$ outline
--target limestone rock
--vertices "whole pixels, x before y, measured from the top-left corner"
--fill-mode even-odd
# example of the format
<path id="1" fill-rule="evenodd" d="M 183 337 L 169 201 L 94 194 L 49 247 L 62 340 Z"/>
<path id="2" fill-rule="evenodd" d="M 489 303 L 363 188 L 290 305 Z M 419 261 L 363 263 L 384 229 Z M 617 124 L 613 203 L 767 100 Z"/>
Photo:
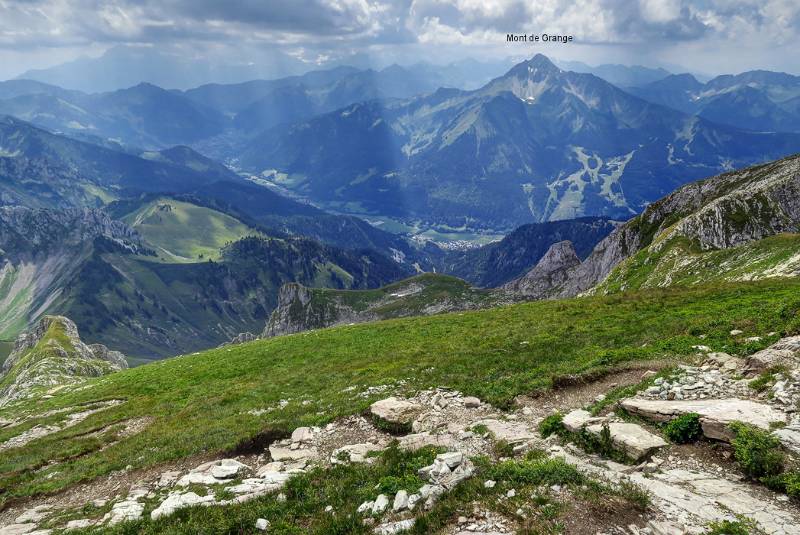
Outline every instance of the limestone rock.
<path id="1" fill-rule="evenodd" d="M 464 406 L 467 408 L 476 408 L 480 406 L 481 402 L 479 398 L 475 397 L 465 397 L 463 400 Z"/>
<path id="2" fill-rule="evenodd" d="M 49 535 L 53 530 L 37 530 L 36 524 L 32 523 L 21 523 L 19 524 L 12 524 L 0 527 L 0 535 Z"/>
<path id="3" fill-rule="evenodd" d="M 193 492 L 182 493 L 174 492 L 169 494 L 167 498 L 156 509 L 151 512 L 151 519 L 155 520 L 163 516 L 168 516 L 172 514 L 177 510 L 183 508 L 196 505 L 210 505 L 214 503 L 214 495 L 210 494 L 205 496 L 200 496 Z"/>
<path id="4" fill-rule="evenodd" d="M 226 482 L 224 481 L 235 477 L 246 471 L 251 471 L 250 467 L 233 459 L 222 459 L 203 463 L 178 480 L 176 485 L 184 487 L 192 484 L 211 485 Z"/>
<path id="5" fill-rule="evenodd" d="M 405 426 L 411 425 L 414 419 L 421 411 L 422 407 L 414 403 L 394 397 L 390 397 L 376 402 L 371 405 L 370 410 L 372 415 L 380 419 L 389 423 Z"/>
<path id="6" fill-rule="evenodd" d="M 373 443 L 366 443 L 362 444 L 347 445 L 334 450 L 330 458 L 331 464 L 339 464 L 348 462 L 355 463 L 364 463 L 370 461 L 369 453 L 383 450 L 381 446 Z"/>
<path id="7" fill-rule="evenodd" d="M 398 444 L 401 449 L 413 451 L 429 446 L 447 448 L 452 447 L 456 442 L 455 438 L 450 434 L 433 434 L 426 432 L 420 433 L 410 434 L 399 438 Z"/>
<path id="8" fill-rule="evenodd" d="M 532 440 L 536 438 L 535 432 L 522 422 L 498 420 L 496 419 L 487 419 L 472 423 L 474 428 L 475 425 L 484 425 L 494 436 L 498 440 L 503 440 L 512 445 Z"/>
<path id="9" fill-rule="evenodd" d="M 376 535 L 393 535 L 412 528 L 414 524 L 414 519 L 409 519 L 383 524 L 376 527 L 373 531 Z"/>
<path id="10" fill-rule="evenodd" d="M 312 442 L 314 434 L 312 428 L 308 427 L 299 427 L 294 430 L 291 436 L 292 442 L 297 443 L 308 443 Z"/>
<path id="11" fill-rule="evenodd" d="M 651 420 L 659 422 L 668 421 L 678 416 L 689 413 L 697 413 L 700 417 L 700 421 L 705 437 L 712 438 L 729 442 L 733 437 L 732 431 L 728 428 L 729 424 L 735 421 L 739 421 L 750 424 L 765 430 L 770 429 L 770 424 L 774 422 L 785 422 L 785 414 L 768 405 L 748 400 L 737 399 L 707 400 L 654 400 L 631 398 L 622 401 L 621 405 L 625 410 Z"/>
<path id="12" fill-rule="evenodd" d="M 404 490 L 399 490 L 395 496 L 392 509 L 396 512 L 404 510 L 408 507 L 409 497 L 408 493 Z"/>
<path id="13" fill-rule="evenodd" d="M 270 455 L 273 461 L 294 461 L 311 460 L 315 459 L 319 456 L 317 448 L 312 447 L 300 447 L 292 448 L 291 440 L 287 440 L 274 443 L 269 446 Z"/>
<path id="14" fill-rule="evenodd" d="M 781 442 L 786 449 L 796 454 L 800 455 L 800 422 L 796 422 L 790 425 L 789 425 L 784 428 L 775 430 L 773 433 Z"/>
<path id="15" fill-rule="evenodd" d="M 122 501 L 114 504 L 110 512 L 104 517 L 104 521 L 107 521 L 110 526 L 121 522 L 137 520 L 141 518 L 145 505 L 139 502 L 135 496 L 130 496 Z"/>
<path id="16" fill-rule="evenodd" d="M 384 512 L 387 508 L 389 504 L 389 501 L 387 496 L 381 493 L 376 499 L 372 507 L 372 514 L 380 514 Z"/>
<path id="17" fill-rule="evenodd" d="M 506 284 L 501 288 L 514 294 L 536 299 L 544 297 L 565 283 L 568 279 L 572 270 L 579 266 L 581 262 L 571 241 L 562 241 L 552 245 L 545 254 L 532 269 L 522 276 Z"/>
<path id="18" fill-rule="evenodd" d="M 795 336 L 784 338 L 767 348 L 747 357 L 746 362 L 748 369 L 754 372 L 759 372 L 775 366 L 787 366 L 791 368 L 796 367 L 800 364 L 800 336 Z"/>
<path id="19" fill-rule="evenodd" d="M 621 422 L 612 422 L 607 424 L 609 429 L 611 441 L 615 447 L 623 451 L 636 462 L 649 455 L 658 449 L 667 446 L 667 443 L 660 437 L 649 432 L 637 424 Z M 603 427 L 601 424 L 595 424 L 587 427 L 587 431 L 595 435 L 600 435 Z"/>
<path id="20" fill-rule="evenodd" d="M 20 334 L 15 343 L 14 348 L 0 369 L 0 379 L 12 373 L 14 380 L 0 389 L 0 407 L 16 401 L 29 398 L 42 393 L 47 387 L 68 386 L 89 377 L 95 377 L 127 368 L 127 362 L 122 354 L 98 344 L 89 346 L 81 341 L 76 324 L 64 316 L 44 316 L 30 331 Z"/>
<path id="21" fill-rule="evenodd" d="M 562 423 L 567 430 L 571 432 L 578 432 L 592 420 L 592 416 L 588 411 L 581 409 L 576 409 L 566 414 L 562 419 Z"/>

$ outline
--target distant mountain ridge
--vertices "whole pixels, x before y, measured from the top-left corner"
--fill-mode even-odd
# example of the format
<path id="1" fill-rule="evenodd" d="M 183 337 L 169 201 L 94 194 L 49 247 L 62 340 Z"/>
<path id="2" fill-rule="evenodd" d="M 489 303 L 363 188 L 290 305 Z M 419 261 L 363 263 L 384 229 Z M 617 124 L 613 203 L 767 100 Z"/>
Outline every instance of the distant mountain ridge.
<path id="1" fill-rule="evenodd" d="M 637 65 L 604 64 L 593 66 L 587 64 L 579 61 L 556 61 L 556 64 L 565 70 L 582 73 L 590 73 L 603 79 L 612 84 L 624 89 L 625 88 L 642 86 L 662 79 L 672 74 L 667 70 L 661 67 L 653 68 Z"/>
<path id="2" fill-rule="evenodd" d="M 640 87 L 632 88 L 631 92 L 649 101 L 660 104 L 719 123 L 755 131 L 800 132 L 800 77 L 784 73 L 757 70 L 734 75 L 720 75 L 703 84 L 689 74 L 673 75 Z"/>
<path id="3" fill-rule="evenodd" d="M 278 170 L 275 182 L 331 208 L 355 207 L 362 212 L 457 226 L 512 228 L 521 224 L 596 215 L 627 219 L 655 200 L 690 180 L 728 169 L 781 157 L 800 149 L 800 136 L 793 134 L 759 134 L 722 126 L 641 100 L 592 75 L 561 71 L 541 54 L 519 65 L 476 91 L 444 90 L 403 101 L 361 103 L 285 128 L 272 129 L 254 139 L 238 160 L 250 171 Z"/>

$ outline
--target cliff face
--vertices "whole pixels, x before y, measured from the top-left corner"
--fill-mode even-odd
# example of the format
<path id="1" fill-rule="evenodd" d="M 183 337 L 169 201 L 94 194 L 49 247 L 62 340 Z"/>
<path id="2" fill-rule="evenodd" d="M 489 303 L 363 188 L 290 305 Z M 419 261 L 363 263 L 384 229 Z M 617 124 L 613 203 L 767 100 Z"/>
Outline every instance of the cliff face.
<path id="1" fill-rule="evenodd" d="M 16 341 L 12 352 L 4 363 L 0 372 L 0 407 L 56 389 L 61 389 L 88 377 L 95 377 L 123 369 L 128 367 L 125 356 L 100 344 L 87 345 L 81 341 L 76 325 L 68 318 L 61 316 L 44 316 L 30 331 L 20 334 Z"/>
<path id="2" fill-rule="evenodd" d="M 563 285 L 568 279 L 570 271 L 581 264 L 580 260 L 571 241 L 562 241 L 551 246 L 536 266 L 523 276 L 503 286 L 503 289 L 524 297 L 537 297 Z"/>
<path id="3" fill-rule="evenodd" d="M 277 306 L 271 315 L 262 335 L 263 338 L 295 333 L 347 322 L 358 319 L 358 315 L 352 308 L 334 299 L 326 299 L 321 292 L 319 299 L 313 299 L 314 290 L 297 283 L 287 283 L 280 288 Z"/>
<path id="4" fill-rule="evenodd" d="M 112 219 L 102 211 L 86 209 L 70 209 L 61 211 L 45 209 L 31 209 L 20 207 L 0 207 L 0 337 L 10 339 L 27 327 L 62 297 L 64 290 L 94 250 L 134 252 L 145 252 L 139 235 L 127 225 Z"/>
<path id="5" fill-rule="evenodd" d="M 656 255 L 664 247 L 678 239 L 685 240 L 701 251 L 710 251 L 740 246 L 782 233 L 794 233 L 800 231 L 800 156 L 796 155 L 782 160 L 720 175 L 682 187 L 670 195 L 651 205 L 641 214 L 619 228 L 598 244 L 585 261 L 568 268 L 558 263 L 540 263 L 531 272 L 511 283 L 511 287 L 520 286 L 525 278 L 543 281 L 554 277 L 555 285 L 539 284 L 530 286 L 526 297 L 535 299 L 571 297 L 590 290 L 602 282 L 622 263 L 643 250 Z"/>

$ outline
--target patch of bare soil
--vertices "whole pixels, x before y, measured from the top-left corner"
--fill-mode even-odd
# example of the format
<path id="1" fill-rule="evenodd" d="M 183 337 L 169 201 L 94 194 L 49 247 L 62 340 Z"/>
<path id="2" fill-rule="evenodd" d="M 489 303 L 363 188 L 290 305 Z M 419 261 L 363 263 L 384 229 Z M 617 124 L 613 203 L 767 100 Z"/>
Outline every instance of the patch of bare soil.
<path id="1" fill-rule="evenodd" d="M 658 371 L 673 364 L 669 361 L 643 361 L 629 364 L 603 373 L 561 378 L 558 382 L 559 386 L 551 390 L 545 391 L 532 396 L 520 396 L 516 398 L 515 405 L 523 410 L 525 414 L 541 418 L 557 411 L 565 412 L 577 408 L 583 407 L 593 402 L 599 395 L 604 394 L 617 387 L 638 384 L 642 379 L 642 374 L 649 370 Z"/>

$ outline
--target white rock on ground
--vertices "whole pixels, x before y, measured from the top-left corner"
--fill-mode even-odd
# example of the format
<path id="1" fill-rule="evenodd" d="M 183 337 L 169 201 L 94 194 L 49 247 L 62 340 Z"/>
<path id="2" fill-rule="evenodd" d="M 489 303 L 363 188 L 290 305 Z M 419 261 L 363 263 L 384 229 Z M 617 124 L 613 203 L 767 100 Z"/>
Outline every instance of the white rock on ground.
<path id="1" fill-rule="evenodd" d="M 776 430 L 772 433 L 780 440 L 784 447 L 796 454 L 800 454 L 800 422 L 797 421 L 781 429 Z"/>
<path id="2" fill-rule="evenodd" d="M 289 440 L 277 442 L 269 446 L 270 455 L 273 461 L 289 461 L 312 460 L 316 459 L 319 455 L 317 449 L 313 447 L 298 447 L 292 448 L 293 443 Z M 296 447 L 298 444 L 294 443 Z"/>
<path id="3" fill-rule="evenodd" d="M 459 483 L 470 477 L 474 474 L 474 468 L 469 460 L 464 458 L 463 454 L 459 452 L 451 452 L 437 455 L 432 465 L 422 468 L 418 472 L 419 476 L 434 485 L 444 489 L 452 489 Z M 424 492 L 421 492 L 424 498 Z"/>
<path id="4" fill-rule="evenodd" d="M 27 510 L 15 518 L 15 523 L 19 524 L 30 523 L 36 523 L 44 519 L 48 515 L 52 508 L 47 505 L 39 505 Z"/>
<path id="5" fill-rule="evenodd" d="M 369 456 L 370 452 L 380 451 L 384 448 L 377 444 L 367 443 L 343 446 L 333 451 L 330 457 L 331 464 L 340 464 L 349 462 L 354 463 L 364 463 L 372 460 Z"/>
<path id="6" fill-rule="evenodd" d="M 108 525 L 113 525 L 121 522 L 137 520 L 141 517 L 144 510 L 145 505 L 137 500 L 137 496 L 128 496 L 125 500 L 115 503 L 109 513 L 104 516 L 104 521 L 108 521 Z"/>
<path id="7" fill-rule="evenodd" d="M 169 494 L 167 498 L 156 509 L 151 512 L 151 519 L 155 520 L 163 516 L 168 516 L 172 514 L 177 510 L 186 507 L 197 505 L 210 505 L 215 502 L 214 495 L 210 494 L 204 496 L 200 496 L 193 492 L 181 493 L 174 492 Z"/>
<path id="8" fill-rule="evenodd" d="M 423 409 L 418 404 L 396 398 L 395 396 L 373 403 L 370 408 L 371 414 L 387 422 L 400 425 L 410 425 L 416 416 Z"/>
<path id="9" fill-rule="evenodd" d="M 373 504 L 372 509 L 372 514 L 380 514 L 384 512 L 387 508 L 389 504 L 389 501 L 387 496 L 381 493 L 376 499 Z"/>
<path id="10" fill-rule="evenodd" d="M 478 425 L 484 425 L 494 436 L 498 440 L 503 440 L 512 445 L 536 439 L 537 437 L 536 433 L 523 422 L 496 420 L 498 419 L 485 419 L 473 423 L 473 426 Z"/>
<path id="11" fill-rule="evenodd" d="M 195 468 L 178 480 L 176 486 L 187 486 L 192 484 L 209 485 L 222 483 L 229 479 L 233 478 L 242 473 L 251 470 L 248 466 L 234 459 L 222 459 L 204 463 Z"/>
<path id="12" fill-rule="evenodd" d="M 312 442 L 314 434 L 312 428 L 308 427 L 299 427 L 294 430 L 291 436 L 292 442 L 297 443 L 308 443 Z"/>
<path id="13" fill-rule="evenodd" d="M 399 490 L 395 496 L 392 509 L 396 512 L 404 510 L 408 507 L 409 497 L 408 493 L 404 490 Z"/>
<path id="14" fill-rule="evenodd" d="M 657 422 L 668 421 L 678 416 L 689 413 L 697 413 L 700 417 L 703 432 L 706 437 L 730 442 L 733 438 L 733 433 L 728 427 L 733 421 L 741 421 L 766 430 L 770 429 L 770 424 L 774 422 L 786 422 L 786 417 L 784 413 L 768 405 L 748 400 L 736 399 L 671 400 L 654 400 L 634 398 L 622 400 L 620 405 L 629 412 Z"/>
<path id="15" fill-rule="evenodd" d="M 450 448 L 454 446 L 456 442 L 455 436 L 448 434 L 432 434 L 428 432 L 410 434 L 399 438 L 398 445 L 401 449 L 413 451 L 429 446 L 437 447 Z"/>
<path id="16" fill-rule="evenodd" d="M 414 524 L 414 519 L 406 519 L 408 520 L 403 520 L 380 525 L 373 529 L 373 533 L 377 535 L 393 535 L 412 528 Z"/>
<path id="17" fill-rule="evenodd" d="M 260 531 L 267 531 L 270 525 L 269 521 L 266 520 L 266 519 L 260 518 L 256 520 L 255 528 Z"/>
<path id="18" fill-rule="evenodd" d="M 571 432 L 578 432 L 592 420 L 592 415 L 587 411 L 583 409 L 576 409 L 563 416 L 562 423 L 567 430 Z"/>
<path id="19" fill-rule="evenodd" d="M 661 448 L 667 446 L 667 443 L 660 437 L 649 432 L 637 424 L 621 422 L 612 422 L 607 424 L 609 429 L 610 437 L 613 445 L 617 448 L 623 451 L 636 462 Z M 599 424 L 595 424 L 587 427 L 587 431 L 596 436 L 600 436 L 604 425 Z"/>
<path id="20" fill-rule="evenodd" d="M 0 527 L 0 535 L 49 535 L 53 530 L 37 530 L 36 524 L 32 523 L 20 523 L 18 524 L 11 524 L 6 526 Z"/>
<path id="21" fill-rule="evenodd" d="M 476 408 L 480 406 L 481 402 L 479 398 L 475 397 L 465 397 L 463 400 L 464 406 L 467 408 Z"/>
<path id="22" fill-rule="evenodd" d="M 774 366 L 785 365 L 792 367 L 797 367 L 800 362 L 800 336 L 794 336 L 782 339 L 765 349 L 747 357 L 746 362 L 747 367 L 752 371 L 760 371 Z"/>
<path id="23" fill-rule="evenodd" d="M 97 524 L 97 521 L 92 519 L 77 519 L 68 521 L 65 527 L 66 531 L 82 529 L 88 528 Z"/>

